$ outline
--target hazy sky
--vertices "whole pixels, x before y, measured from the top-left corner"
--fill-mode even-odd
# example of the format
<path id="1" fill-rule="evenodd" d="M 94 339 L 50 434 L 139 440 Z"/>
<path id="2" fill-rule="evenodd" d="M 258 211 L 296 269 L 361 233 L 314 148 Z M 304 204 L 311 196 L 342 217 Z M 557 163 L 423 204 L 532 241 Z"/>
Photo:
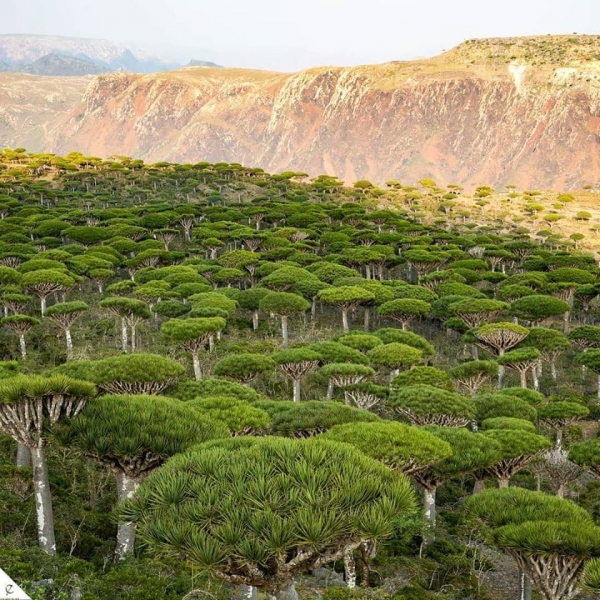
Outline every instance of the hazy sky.
<path id="1" fill-rule="evenodd" d="M 103 38 L 151 49 L 187 62 L 191 58 L 211 60 L 230 66 L 288 70 L 326 64 L 344 65 L 390 61 L 431 55 L 471 37 L 510 36 L 555 33 L 581 33 L 600 34 L 600 0 L 251 0 L 0 0 L 0 33 L 32 33 Z"/>

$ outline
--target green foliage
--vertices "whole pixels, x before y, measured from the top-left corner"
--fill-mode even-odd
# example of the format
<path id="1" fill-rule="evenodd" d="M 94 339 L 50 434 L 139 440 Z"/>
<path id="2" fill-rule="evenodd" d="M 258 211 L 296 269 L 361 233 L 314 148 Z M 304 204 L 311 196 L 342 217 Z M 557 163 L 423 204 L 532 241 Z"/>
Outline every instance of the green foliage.
<path id="1" fill-rule="evenodd" d="M 217 362 L 213 370 L 214 374 L 220 377 L 227 377 L 238 381 L 247 383 L 255 379 L 260 374 L 274 369 L 275 364 L 271 358 L 264 355 L 249 353 L 230 355 Z"/>
<path id="2" fill-rule="evenodd" d="M 319 439 L 299 441 L 270 439 L 243 446 L 222 444 L 180 455 L 143 483 L 136 498 L 120 509 L 121 518 L 137 522 L 139 534 L 152 553 L 176 553 L 199 568 L 225 575 L 235 572 L 244 581 L 274 592 L 297 574 L 310 570 L 318 558 L 343 551 L 346 545 L 364 538 L 383 538 L 392 534 L 394 524 L 413 513 L 415 502 L 409 481 L 349 446 Z M 216 503 L 213 488 L 217 485 L 220 501 Z M 293 557 L 298 557 L 294 566 L 285 567 Z M 276 556 L 286 557 L 282 566 Z M 206 518 L 208 506 L 213 518 Z M 314 493 L 319 495 L 320 501 L 314 502 Z"/>
<path id="3" fill-rule="evenodd" d="M 196 398 L 227 397 L 233 397 L 239 400 L 250 402 L 254 402 L 263 399 L 261 395 L 250 387 L 227 379 L 211 378 L 206 378 L 199 381 L 185 381 L 178 384 L 169 394 L 184 401 L 192 400 Z"/>
<path id="4" fill-rule="evenodd" d="M 271 418 L 271 433 L 274 435 L 290 437 L 310 437 L 324 432 L 337 425 L 348 423 L 371 422 L 379 422 L 380 420 L 377 416 L 367 411 L 331 401 L 304 401 L 299 403 L 295 402 L 266 400 L 262 400 L 254 403 L 254 406 L 268 413 Z"/>
<path id="5" fill-rule="evenodd" d="M 63 441 L 78 448 L 87 455 L 109 467 L 135 471 L 135 465 L 143 471 L 154 469 L 168 458 L 185 450 L 195 444 L 212 439 L 228 437 L 229 431 L 221 421 L 199 415 L 189 404 L 175 399 L 148 395 L 106 395 L 90 401 L 80 415 L 60 431 L 59 436 Z"/>
<path id="6" fill-rule="evenodd" d="M 395 370 L 411 366 L 421 361 L 422 357 L 421 351 L 405 344 L 399 343 L 391 343 L 378 346 L 367 352 L 367 356 L 374 367 L 384 367 L 391 370 Z"/>
<path id="7" fill-rule="evenodd" d="M 451 379 L 447 373 L 434 367 L 428 366 L 415 366 L 410 369 L 401 373 L 391 381 L 391 388 L 399 388 L 412 385 L 419 385 L 423 384 L 428 385 L 449 391 L 453 391 L 454 389 Z"/>
<path id="8" fill-rule="evenodd" d="M 473 402 L 475 407 L 478 420 L 483 421 L 487 419 L 498 417 L 510 417 L 524 419 L 531 422 L 535 422 L 537 418 L 537 411 L 529 402 L 517 396 L 499 393 L 492 394 L 484 394 L 474 398 Z"/>
<path id="9" fill-rule="evenodd" d="M 452 427 L 463 427 L 475 417 L 475 407 L 471 401 L 458 394 L 431 386 L 422 384 L 399 388 L 392 393 L 389 400 L 390 407 L 414 424 L 421 425 L 440 425 Z"/>
<path id="10" fill-rule="evenodd" d="M 198 398 L 185 404 L 217 421 L 225 423 L 231 435 L 259 435 L 269 429 L 271 420 L 269 414 L 243 400 L 225 396 L 212 396 L 204 399 Z"/>
<path id="11" fill-rule="evenodd" d="M 481 424 L 482 430 L 501 429 L 511 429 L 523 431 L 527 431 L 533 433 L 537 432 L 535 426 L 531 421 L 514 417 L 493 417 L 483 420 Z"/>
<path id="12" fill-rule="evenodd" d="M 429 432 L 397 422 L 382 422 L 378 423 L 354 423 L 335 426 L 323 435 L 326 439 L 352 444 L 367 455 L 383 463 L 393 469 L 409 475 L 424 469 L 450 456 L 452 452 L 450 445 Z"/>

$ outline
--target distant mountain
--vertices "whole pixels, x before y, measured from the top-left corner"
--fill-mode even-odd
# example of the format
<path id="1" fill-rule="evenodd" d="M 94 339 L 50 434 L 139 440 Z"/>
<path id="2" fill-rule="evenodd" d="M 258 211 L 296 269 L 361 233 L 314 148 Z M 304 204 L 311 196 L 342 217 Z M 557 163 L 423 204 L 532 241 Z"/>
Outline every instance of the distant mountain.
<path id="1" fill-rule="evenodd" d="M 192 59 L 187 66 L 188 67 L 202 67 L 221 68 L 225 68 L 221 65 L 219 65 L 213 62 L 200 60 Z"/>
<path id="2" fill-rule="evenodd" d="M 59 54 L 52 52 L 22 67 L 18 71 L 32 74 L 50 76 L 72 76 L 93 75 L 106 73 L 106 69 L 101 65 L 92 61 Z"/>
<path id="3" fill-rule="evenodd" d="M 0 74 L 0 139 L 5 145 L 65 154 L 76 149 L 92 157 L 120 154 L 142 158 L 150 162 L 236 162 L 255 165 L 269 172 L 302 171 L 314 176 L 324 173 L 338 176 L 348 183 L 365 178 L 377 184 L 393 179 L 407 183 L 430 177 L 440 183 L 452 182 L 470 189 L 483 183 L 498 188 L 512 183 L 522 189 L 577 189 L 600 181 L 600 36 L 564 36 L 471 40 L 439 56 L 421 60 L 344 68 L 322 67 L 289 74 L 243 69 L 190 68 L 153 74 L 110 73 L 91 77 L 43 77 L 10 73 Z"/>
<path id="4" fill-rule="evenodd" d="M 45 75 L 76 76 L 90 74 L 97 74 L 121 71 L 147 73 L 176 69 L 183 66 L 174 61 L 140 53 L 136 53 L 124 46 L 107 40 L 103 40 L 68 37 L 18 34 L 0 35 L 0 71 L 18 72 Z"/>

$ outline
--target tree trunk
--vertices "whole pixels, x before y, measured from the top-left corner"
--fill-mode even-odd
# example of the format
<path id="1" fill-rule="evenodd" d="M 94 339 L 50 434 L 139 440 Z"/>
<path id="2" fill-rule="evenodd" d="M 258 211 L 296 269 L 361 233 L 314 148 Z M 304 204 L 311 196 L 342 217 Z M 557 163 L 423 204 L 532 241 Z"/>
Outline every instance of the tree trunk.
<path id="1" fill-rule="evenodd" d="M 436 522 L 436 488 L 426 489 L 428 488 L 423 488 L 423 502 L 424 516 L 427 523 L 430 529 L 434 529 Z"/>
<path id="2" fill-rule="evenodd" d="M 293 381 L 293 401 L 296 402 L 300 402 L 301 398 L 301 381 L 298 379 L 294 380 Z"/>
<path id="3" fill-rule="evenodd" d="M 127 324 L 124 318 L 122 318 L 121 328 L 122 348 L 123 352 L 127 352 L 128 348 L 128 335 Z"/>
<path id="4" fill-rule="evenodd" d="M 131 351 L 135 353 L 136 345 L 136 329 L 135 325 L 131 325 Z"/>
<path id="5" fill-rule="evenodd" d="M 198 352 L 193 352 L 192 355 L 193 365 L 194 375 L 196 380 L 198 381 L 202 379 L 202 373 L 199 359 L 199 355 Z"/>
<path id="6" fill-rule="evenodd" d="M 67 359 L 72 361 L 73 357 L 73 347 L 72 338 L 71 334 L 70 329 L 65 329 L 65 336 L 67 348 Z"/>
<path id="7" fill-rule="evenodd" d="M 331 400 L 333 398 L 334 386 L 333 381 L 331 380 L 329 380 L 328 385 L 326 396 L 326 397 L 327 400 Z"/>
<path id="8" fill-rule="evenodd" d="M 116 547 L 115 552 L 115 561 L 123 560 L 129 554 L 133 553 L 136 533 L 135 524 L 131 522 L 119 522 L 118 526 Z M 115 474 L 117 482 L 117 493 L 119 501 L 124 501 L 132 498 L 140 485 L 141 479 L 127 476 L 123 471 L 116 471 Z"/>
<path id="9" fill-rule="evenodd" d="M 554 361 L 552 361 L 550 365 L 551 367 L 551 375 L 554 382 L 558 381 L 557 380 L 557 370 L 556 365 Z"/>
<path id="10" fill-rule="evenodd" d="M 233 600 L 258 600 L 257 587 L 241 584 L 239 585 L 235 585 L 229 597 Z"/>
<path id="11" fill-rule="evenodd" d="M 533 384 L 534 389 L 535 391 L 539 391 L 539 374 L 538 369 L 534 366 L 532 370 Z"/>
<path id="12" fill-rule="evenodd" d="M 252 316 L 253 331 L 257 331 L 259 327 L 259 310 L 254 310 Z"/>
<path id="13" fill-rule="evenodd" d="M 46 297 L 40 297 L 40 301 L 41 313 L 42 317 L 45 313 L 46 309 Z"/>
<path id="14" fill-rule="evenodd" d="M 370 329 L 370 309 L 369 307 L 365 307 L 364 314 L 364 329 L 367 333 Z"/>
<path id="15" fill-rule="evenodd" d="M 555 441 L 555 445 L 558 449 L 562 446 L 563 434 L 563 430 L 561 429 L 557 429 L 556 432 Z"/>
<path id="16" fill-rule="evenodd" d="M 56 544 L 55 539 L 52 500 L 50 491 L 47 466 L 45 453 L 45 449 L 39 445 L 30 449 L 33 471 L 33 482 L 36 508 L 39 544 L 42 550 L 50 555 L 56 555 Z"/>
<path id="17" fill-rule="evenodd" d="M 505 477 L 499 477 L 498 480 L 499 488 L 503 489 L 504 488 L 509 488 L 509 483 L 510 479 Z"/>
<path id="18" fill-rule="evenodd" d="M 267 594 L 268 600 L 298 600 L 298 596 L 293 581 L 286 588 L 278 590 L 276 594 Z"/>
<path id="19" fill-rule="evenodd" d="M 561 498 L 565 498 L 567 492 L 566 485 L 562 483 L 558 486 L 557 490 L 556 495 Z"/>
<path id="20" fill-rule="evenodd" d="M 518 600 L 531 600 L 532 596 L 532 586 L 531 581 L 520 568 L 518 571 L 519 582 L 518 593 Z"/>
<path id="21" fill-rule="evenodd" d="M 528 373 L 524 370 L 521 370 L 520 373 L 520 384 L 521 388 L 527 388 L 527 380 L 526 373 Z"/>
<path id="22" fill-rule="evenodd" d="M 568 336 L 570 329 L 570 311 L 568 311 L 564 313 L 563 320 L 563 333 Z"/>
<path id="23" fill-rule="evenodd" d="M 346 584 L 349 589 L 354 589 L 356 586 L 356 566 L 355 561 L 352 550 L 349 550 L 344 553 L 344 566 L 345 578 Z"/>
<path id="24" fill-rule="evenodd" d="M 348 315 L 348 310 L 343 308 L 342 313 L 342 317 L 343 331 L 348 334 L 349 330 Z"/>
<path id="25" fill-rule="evenodd" d="M 31 467 L 31 453 L 29 447 L 21 443 L 18 443 L 16 459 L 16 466 L 19 468 L 27 468 Z"/>
<path id="26" fill-rule="evenodd" d="M 289 338 L 288 333 L 288 316 L 286 315 L 282 315 L 281 318 L 282 337 L 283 341 L 283 347 L 287 347 L 288 345 Z"/>
<path id="27" fill-rule="evenodd" d="M 485 490 L 485 483 L 484 479 L 475 479 L 475 480 L 473 488 L 473 495 L 480 493 Z"/>
<path id="28" fill-rule="evenodd" d="M 22 359 L 26 359 L 27 358 L 27 354 L 26 345 L 24 334 L 19 334 L 19 338 L 20 350 L 22 358 Z"/>
<path id="29" fill-rule="evenodd" d="M 505 367 L 501 365 L 500 365 L 498 369 L 498 389 L 502 389 L 504 384 L 505 371 Z"/>

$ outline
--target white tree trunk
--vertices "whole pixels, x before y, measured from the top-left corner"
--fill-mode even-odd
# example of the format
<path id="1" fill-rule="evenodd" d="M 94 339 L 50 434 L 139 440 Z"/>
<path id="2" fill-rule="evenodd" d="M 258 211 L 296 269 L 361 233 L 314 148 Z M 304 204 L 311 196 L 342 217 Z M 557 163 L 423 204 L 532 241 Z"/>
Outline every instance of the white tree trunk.
<path id="1" fill-rule="evenodd" d="M 343 331 L 346 333 L 350 332 L 349 331 L 348 315 L 348 311 L 344 309 L 343 311 L 342 309 L 342 317 Z"/>
<path id="2" fill-rule="evenodd" d="M 253 313 L 252 317 L 253 329 L 255 331 L 257 331 L 259 327 L 259 311 L 257 310 L 256 309 Z"/>
<path id="3" fill-rule="evenodd" d="M 193 366 L 194 374 L 195 378 L 197 381 L 202 379 L 202 373 L 199 358 L 198 352 L 193 352 L 192 354 Z"/>
<path id="4" fill-rule="evenodd" d="M 344 552 L 344 566 L 345 578 L 346 584 L 349 589 L 354 589 L 356 586 L 356 566 L 355 561 L 352 550 Z"/>
<path id="5" fill-rule="evenodd" d="M 128 335 L 127 324 L 125 320 L 126 319 L 122 319 L 121 329 L 122 347 L 123 352 L 127 352 L 128 348 Z"/>
<path id="6" fill-rule="evenodd" d="M 436 488 L 429 489 L 423 488 L 423 502 L 424 516 L 428 525 L 432 530 L 435 526 L 436 522 Z"/>
<path id="7" fill-rule="evenodd" d="M 73 344 L 70 329 L 65 329 L 65 334 L 67 349 L 67 356 L 68 360 L 72 360 L 73 358 Z"/>
<path id="8" fill-rule="evenodd" d="M 26 344 L 24 334 L 20 334 L 19 337 L 20 350 L 22 359 L 26 359 L 27 355 Z"/>
<path id="9" fill-rule="evenodd" d="M 25 445 L 21 443 L 18 443 L 16 459 L 16 466 L 19 468 L 27 468 L 31 467 L 31 453 L 29 448 Z"/>
<path id="10" fill-rule="evenodd" d="M 129 554 L 133 553 L 135 541 L 135 524 L 131 522 L 120 522 L 118 525 L 116 550 L 115 551 L 115 561 L 122 560 Z M 117 482 L 117 492 L 119 501 L 124 501 L 132 498 L 137 490 L 141 482 L 139 478 L 131 478 L 121 471 L 116 471 L 115 474 Z"/>
<path id="11" fill-rule="evenodd" d="M 293 401 L 296 402 L 300 402 L 301 398 L 301 382 L 298 378 L 297 380 L 293 380 Z"/>
<path id="12" fill-rule="evenodd" d="M 283 341 L 283 347 L 287 347 L 288 345 L 289 338 L 288 331 L 288 319 L 287 315 L 282 315 L 281 318 L 282 337 Z"/>
<path id="13" fill-rule="evenodd" d="M 46 458 L 44 448 L 39 446 L 30 448 L 33 471 L 33 483 L 36 508 L 39 544 L 42 550 L 50 555 L 56 555 L 56 544 L 55 539 L 52 500 L 50 491 Z"/>

